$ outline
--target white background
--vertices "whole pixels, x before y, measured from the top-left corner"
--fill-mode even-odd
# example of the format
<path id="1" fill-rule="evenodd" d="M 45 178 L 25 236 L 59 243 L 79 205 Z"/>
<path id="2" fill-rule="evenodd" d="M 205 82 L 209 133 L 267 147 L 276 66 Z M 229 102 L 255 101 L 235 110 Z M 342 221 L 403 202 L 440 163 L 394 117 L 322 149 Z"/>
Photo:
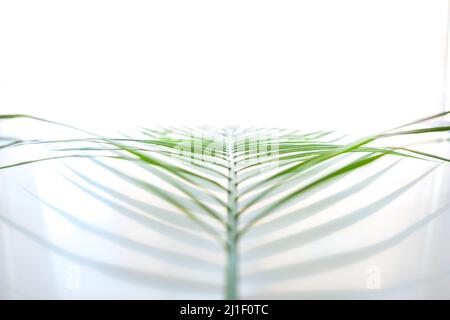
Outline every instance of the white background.
<path id="1" fill-rule="evenodd" d="M 399 124 L 440 110 L 442 105 L 444 47 L 447 11 L 445 0 L 394 0 L 223 1 L 30 1 L 0 1 L 0 109 L 2 113 L 27 113 L 67 122 L 87 128 L 111 127 L 118 128 L 156 124 L 231 124 L 326 128 L 373 130 Z"/>

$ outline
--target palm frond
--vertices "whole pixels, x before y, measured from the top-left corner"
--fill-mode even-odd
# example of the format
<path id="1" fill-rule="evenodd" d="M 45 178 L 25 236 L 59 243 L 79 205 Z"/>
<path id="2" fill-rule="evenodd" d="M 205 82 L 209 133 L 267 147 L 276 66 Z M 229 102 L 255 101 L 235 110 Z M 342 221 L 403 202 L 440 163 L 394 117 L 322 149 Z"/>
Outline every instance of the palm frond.
<path id="1" fill-rule="evenodd" d="M 361 192 L 394 167 L 397 161 L 354 184 L 328 197 L 298 208 L 298 204 L 335 184 L 345 177 L 387 157 L 408 158 L 418 161 L 450 162 L 446 157 L 403 145 L 392 145 L 390 138 L 396 137 L 422 135 L 432 133 L 441 134 L 450 131 L 450 126 L 430 126 L 423 128 L 411 128 L 449 114 L 445 112 L 427 117 L 390 130 L 351 141 L 347 137 L 328 130 L 309 132 L 276 128 L 236 128 L 213 129 L 208 127 L 192 128 L 140 128 L 138 137 L 129 136 L 108 138 L 65 124 L 21 114 L 0 116 L 0 120 L 28 119 L 65 127 L 88 136 L 76 139 L 40 140 L 5 139 L 6 143 L 0 146 L 0 152 L 34 145 L 47 146 L 50 156 L 1 165 L 0 170 L 40 162 L 72 158 L 89 159 L 93 165 L 146 194 L 164 202 L 169 208 L 163 208 L 146 201 L 134 198 L 79 171 L 68 167 L 80 182 L 65 177 L 74 186 L 125 217 L 171 240 L 207 250 L 222 249 L 226 257 L 224 263 L 193 257 L 188 254 L 159 248 L 156 244 L 141 243 L 90 225 L 45 200 L 39 200 L 74 226 L 125 248 L 170 263 L 178 264 L 184 260 L 186 267 L 211 269 L 224 268 L 224 290 L 226 299 L 238 298 L 240 278 L 239 263 L 242 257 L 252 261 L 283 253 L 339 232 L 371 216 L 412 188 L 432 171 L 427 172 L 387 195 L 354 211 L 314 227 L 270 241 L 264 241 L 270 233 L 279 231 L 288 226 L 320 213 L 357 192 Z M 443 212 L 441 210 L 380 244 L 334 256 L 326 256 L 302 265 L 290 265 L 243 276 L 249 279 L 262 277 L 275 280 L 301 274 L 305 274 L 343 265 L 356 261 L 398 242 Z M 2 221 L 42 245 L 68 257 L 123 277 L 127 272 L 122 268 L 90 261 L 85 258 L 69 253 L 0 215 Z M 138 176 L 117 168 L 117 163 L 127 163 L 145 172 L 145 176 Z M 158 282 L 162 279 L 184 282 L 157 275 L 141 274 L 131 271 L 135 278 Z M 244 238 L 263 240 L 260 244 L 248 250 L 240 251 L 240 245 Z M 207 289 L 215 287 L 204 284 Z"/>

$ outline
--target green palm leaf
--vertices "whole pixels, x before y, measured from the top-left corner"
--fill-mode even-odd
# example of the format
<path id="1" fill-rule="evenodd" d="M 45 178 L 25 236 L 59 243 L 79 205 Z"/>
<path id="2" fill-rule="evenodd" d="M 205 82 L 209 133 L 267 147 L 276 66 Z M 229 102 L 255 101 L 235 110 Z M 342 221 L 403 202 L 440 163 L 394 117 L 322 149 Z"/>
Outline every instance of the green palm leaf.
<path id="1" fill-rule="evenodd" d="M 69 125 L 21 114 L 0 115 L 0 120 L 28 119 L 65 127 L 88 136 L 83 138 L 55 140 L 26 140 L 7 138 L 0 148 L 1 152 L 33 145 L 47 146 L 50 156 L 1 165 L 0 169 L 4 169 L 46 161 L 70 158 L 89 159 L 99 170 L 103 170 L 148 195 L 164 202 L 168 208 L 157 206 L 148 201 L 136 199 L 73 168 L 68 168 L 79 181 L 66 177 L 71 184 L 121 215 L 168 239 L 206 250 L 223 250 L 226 258 L 221 262 L 194 257 L 186 253 L 159 248 L 157 244 L 141 243 L 91 225 L 42 199 L 40 201 L 74 226 L 117 245 L 172 264 L 183 263 L 187 267 L 219 271 L 223 266 L 225 298 L 233 299 L 238 297 L 240 279 L 239 262 L 243 256 L 250 262 L 269 256 L 274 256 L 329 236 L 361 221 L 376 213 L 422 180 L 428 172 L 381 198 L 356 210 L 314 227 L 270 241 L 264 241 L 269 234 L 318 214 L 356 193 L 361 192 L 395 166 L 396 162 L 338 192 L 299 208 L 292 208 L 311 196 L 338 184 L 345 177 L 388 157 L 409 158 L 417 161 L 450 162 L 443 156 L 413 148 L 409 145 L 391 145 L 391 137 L 425 135 L 431 133 L 441 134 L 450 131 L 450 126 L 417 127 L 444 116 L 450 112 L 445 112 L 418 120 L 381 133 L 350 141 L 347 136 L 340 136 L 330 130 L 307 132 L 277 128 L 236 128 L 214 129 L 206 127 L 194 128 L 140 128 L 138 136 L 104 137 Z M 308 274 L 352 263 L 399 242 L 444 212 L 440 210 L 392 237 L 378 244 L 333 256 L 327 256 L 299 265 L 288 265 L 243 276 L 250 281 L 261 276 L 271 281 Z M 121 277 L 146 280 L 152 283 L 167 282 L 189 286 L 189 282 L 164 276 L 145 274 L 90 260 L 68 252 L 0 215 L 0 220 L 47 248 L 70 258 Z M 119 163 L 125 162 L 145 172 L 145 177 L 129 173 L 115 167 Z M 240 251 L 240 245 L 246 238 L 263 240 L 260 244 L 247 250 Z M 199 287 L 211 290 L 215 285 L 202 283 Z"/>

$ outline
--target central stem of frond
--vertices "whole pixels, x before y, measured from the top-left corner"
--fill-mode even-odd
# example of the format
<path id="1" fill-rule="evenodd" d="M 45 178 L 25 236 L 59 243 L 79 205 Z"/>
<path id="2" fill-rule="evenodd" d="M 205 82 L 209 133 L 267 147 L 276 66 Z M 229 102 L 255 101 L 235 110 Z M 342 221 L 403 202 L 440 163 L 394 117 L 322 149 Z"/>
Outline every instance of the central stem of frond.
<path id="1" fill-rule="evenodd" d="M 226 299 L 238 299 L 237 290 L 237 282 L 238 278 L 237 269 L 238 260 L 237 245 L 237 233 L 238 229 L 237 212 L 237 184 L 236 165 L 234 153 L 234 130 L 229 129 L 226 133 L 226 143 L 228 163 L 228 186 L 227 207 L 228 205 L 227 214 L 227 236 L 226 251 L 227 259 L 226 263 L 225 296 Z"/>

